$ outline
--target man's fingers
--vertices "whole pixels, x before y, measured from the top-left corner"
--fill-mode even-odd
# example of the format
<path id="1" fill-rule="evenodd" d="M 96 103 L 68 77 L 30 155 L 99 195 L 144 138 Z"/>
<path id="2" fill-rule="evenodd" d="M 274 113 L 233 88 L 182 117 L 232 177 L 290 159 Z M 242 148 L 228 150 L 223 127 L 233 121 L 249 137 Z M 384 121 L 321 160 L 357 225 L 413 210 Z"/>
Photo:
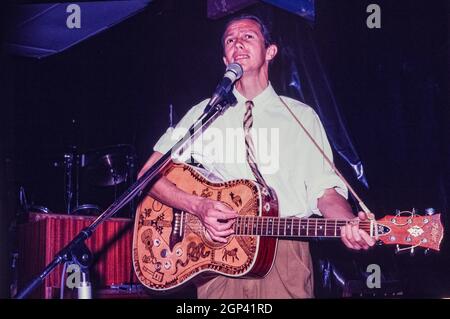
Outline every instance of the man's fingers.
<path id="1" fill-rule="evenodd" d="M 358 250 L 347 238 L 347 233 L 348 229 L 347 226 L 343 226 L 342 228 L 341 226 L 341 238 L 343 242 L 345 245 L 346 246 L 351 249 L 355 249 Z"/>
<path id="2" fill-rule="evenodd" d="M 223 238 L 227 237 L 232 234 L 235 232 L 231 229 L 229 229 L 222 231 L 217 231 L 213 229 L 211 229 L 211 234 L 212 232 L 215 236 Z"/>
<path id="3" fill-rule="evenodd" d="M 350 243 L 353 247 L 353 249 L 359 250 L 362 248 L 360 244 L 357 241 L 354 236 L 353 230 L 353 226 L 350 224 L 347 225 L 343 227 L 345 227 L 345 232 L 346 238 Z"/>
<path id="4" fill-rule="evenodd" d="M 209 222 L 210 226 L 215 230 L 218 231 L 222 231 L 227 230 L 231 228 L 235 221 L 234 220 L 230 220 L 227 222 L 218 222 L 216 218 L 211 218 Z"/>
<path id="5" fill-rule="evenodd" d="M 220 242 L 227 243 L 227 239 L 226 238 L 234 233 L 234 231 L 233 229 L 229 229 L 224 231 L 216 231 L 215 229 L 211 228 L 207 228 L 206 230 L 207 232 L 213 240 Z"/>
<path id="6" fill-rule="evenodd" d="M 360 229 L 359 228 L 359 232 L 364 241 L 366 242 L 369 247 L 371 247 L 375 245 L 375 240 L 366 232 Z"/>
<path id="7" fill-rule="evenodd" d="M 211 217 L 212 217 L 218 220 L 227 220 L 236 218 L 238 215 L 235 213 L 228 213 L 214 209 L 209 212 L 208 211 L 208 216 Z"/>
<path id="8" fill-rule="evenodd" d="M 227 243 L 227 240 L 225 238 L 218 236 L 216 236 L 213 232 L 208 229 L 206 230 L 209 235 L 213 240 L 218 242 Z"/>
<path id="9" fill-rule="evenodd" d="M 359 233 L 359 227 L 356 225 L 350 225 L 351 235 L 354 242 L 360 243 L 362 239 Z"/>
<path id="10" fill-rule="evenodd" d="M 226 217 L 222 219 L 225 219 L 234 218 L 238 216 L 238 214 L 232 209 L 223 203 L 221 202 L 217 202 L 214 204 L 214 208 L 218 211 L 224 214 L 222 215 Z"/>
<path id="11" fill-rule="evenodd" d="M 375 240 L 368 235 L 365 231 L 359 228 L 360 225 L 354 224 L 350 223 L 342 227 L 341 228 L 341 238 L 346 246 L 352 249 L 358 250 L 363 249 L 367 250 L 368 249 L 375 244 Z M 358 214 L 358 218 L 361 220 L 365 217 L 365 213 L 361 212 Z"/>
<path id="12" fill-rule="evenodd" d="M 358 214 L 358 218 L 361 220 L 367 220 L 368 218 L 368 217 L 372 219 L 376 218 L 375 217 L 373 213 L 367 213 L 367 214 L 364 212 L 360 211 Z"/>

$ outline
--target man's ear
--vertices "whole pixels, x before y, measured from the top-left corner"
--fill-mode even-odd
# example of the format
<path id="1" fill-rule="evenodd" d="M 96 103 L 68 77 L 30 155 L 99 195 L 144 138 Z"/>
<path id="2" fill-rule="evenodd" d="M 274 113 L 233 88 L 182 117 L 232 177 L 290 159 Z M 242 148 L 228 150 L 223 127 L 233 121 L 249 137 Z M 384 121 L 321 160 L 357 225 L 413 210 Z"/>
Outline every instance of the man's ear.
<path id="1" fill-rule="evenodd" d="M 269 46 L 266 51 L 266 59 L 267 61 L 271 61 L 276 55 L 278 51 L 277 45 L 273 44 Z"/>
<path id="2" fill-rule="evenodd" d="M 226 60 L 226 58 L 227 57 L 223 56 L 223 61 L 226 67 L 228 64 Z"/>

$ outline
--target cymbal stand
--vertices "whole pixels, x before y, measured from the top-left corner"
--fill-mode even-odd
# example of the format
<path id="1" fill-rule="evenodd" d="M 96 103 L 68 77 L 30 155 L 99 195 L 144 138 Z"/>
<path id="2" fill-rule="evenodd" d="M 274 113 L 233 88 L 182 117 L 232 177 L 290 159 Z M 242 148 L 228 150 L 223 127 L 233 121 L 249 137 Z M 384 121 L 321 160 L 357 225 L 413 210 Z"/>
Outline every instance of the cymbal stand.
<path id="1" fill-rule="evenodd" d="M 79 175 L 80 157 L 77 152 L 77 146 L 71 146 L 70 151 L 64 154 L 64 165 L 65 195 L 66 213 L 71 214 L 74 209 L 79 206 Z"/>
<path id="2" fill-rule="evenodd" d="M 73 188 L 73 182 L 72 178 L 73 174 L 74 154 L 75 153 L 65 153 L 64 156 L 64 166 L 65 174 L 64 172 L 65 180 L 65 197 L 66 211 L 69 215 L 72 210 Z"/>

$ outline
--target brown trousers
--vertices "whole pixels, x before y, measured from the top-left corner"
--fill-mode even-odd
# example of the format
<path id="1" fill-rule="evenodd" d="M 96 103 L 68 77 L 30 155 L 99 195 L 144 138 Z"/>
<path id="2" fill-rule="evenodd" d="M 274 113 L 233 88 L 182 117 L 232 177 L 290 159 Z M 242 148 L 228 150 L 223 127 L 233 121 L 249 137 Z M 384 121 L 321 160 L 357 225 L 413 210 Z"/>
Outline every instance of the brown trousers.
<path id="1" fill-rule="evenodd" d="M 231 278 L 223 276 L 218 276 L 198 287 L 197 292 L 198 299 L 280 299 L 303 298 L 313 298 L 313 269 L 311 256 L 309 250 L 309 244 L 305 242 L 285 240 L 278 240 L 277 252 L 274 265 L 266 277 L 259 279 Z"/>

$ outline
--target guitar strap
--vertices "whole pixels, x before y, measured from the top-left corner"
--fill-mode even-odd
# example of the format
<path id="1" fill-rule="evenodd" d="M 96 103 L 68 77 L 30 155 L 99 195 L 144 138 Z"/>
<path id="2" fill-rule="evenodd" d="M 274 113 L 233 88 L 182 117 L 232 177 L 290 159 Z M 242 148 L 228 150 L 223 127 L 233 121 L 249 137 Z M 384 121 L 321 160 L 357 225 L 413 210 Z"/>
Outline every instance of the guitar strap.
<path id="1" fill-rule="evenodd" d="M 348 188 L 352 194 L 357 200 L 359 205 L 366 215 L 369 220 L 374 220 L 374 215 L 368 208 L 362 200 L 356 193 L 354 190 L 330 159 L 308 131 L 293 112 L 284 100 L 279 95 L 279 99 L 293 117 L 298 124 L 321 154 L 325 160 L 331 167 L 333 171 L 337 174 Z"/>

